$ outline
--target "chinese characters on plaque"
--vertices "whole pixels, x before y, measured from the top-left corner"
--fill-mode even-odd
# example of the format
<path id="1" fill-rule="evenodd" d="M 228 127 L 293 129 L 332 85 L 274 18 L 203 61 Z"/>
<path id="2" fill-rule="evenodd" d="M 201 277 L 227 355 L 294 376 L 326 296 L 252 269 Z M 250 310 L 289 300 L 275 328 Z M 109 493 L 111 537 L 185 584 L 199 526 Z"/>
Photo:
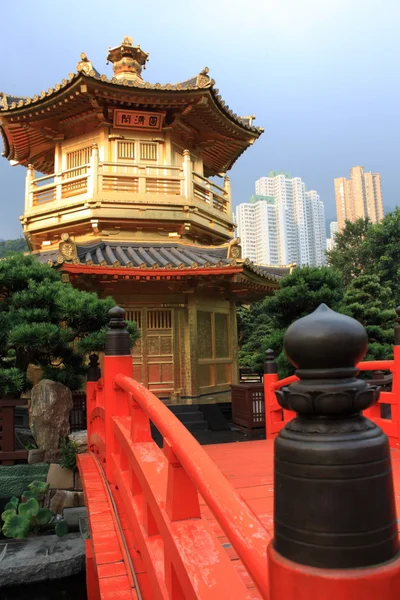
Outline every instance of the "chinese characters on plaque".
<path id="1" fill-rule="evenodd" d="M 118 109 L 114 111 L 114 117 L 113 124 L 115 128 L 140 129 L 158 131 L 162 129 L 163 114 L 158 113 L 118 110 Z"/>

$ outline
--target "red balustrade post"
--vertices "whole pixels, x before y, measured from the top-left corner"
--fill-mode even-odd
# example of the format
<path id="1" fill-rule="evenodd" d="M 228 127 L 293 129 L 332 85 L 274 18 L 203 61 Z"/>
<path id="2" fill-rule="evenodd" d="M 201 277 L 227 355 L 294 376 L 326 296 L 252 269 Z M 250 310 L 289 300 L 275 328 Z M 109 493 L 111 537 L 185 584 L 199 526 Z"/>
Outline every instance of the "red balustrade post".
<path id="1" fill-rule="evenodd" d="M 308 600 L 312 599 L 339 600 L 398 600 L 400 587 L 400 563 L 398 529 L 390 452 L 388 438 L 377 425 L 362 415 L 362 411 L 378 401 L 379 391 L 357 377 L 357 364 L 366 354 L 368 343 L 366 331 L 359 322 L 330 310 L 322 304 L 314 313 L 295 322 L 285 333 L 284 348 L 289 359 L 297 369 L 298 381 L 280 389 L 276 394 L 280 407 L 298 413 L 279 433 L 275 441 L 274 456 L 274 539 L 268 547 L 268 566 L 270 585 L 270 600 Z"/>
<path id="2" fill-rule="evenodd" d="M 110 320 L 106 340 L 104 363 L 104 400 L 105 414 L 106 476 L 109 483 L 113 483 L 114 480 L 111 457 L 113 453 L 119 454 L 118 446 L 115 442 L 113 428 L 113 418 L 116 416 L 130 416 L 130 400 L 129 395 L 118 387 L 115 383 L 115 378 L 118 373 L 132 378 L 133 370 L 130 339 L 125 320 L 125 310 L 117 306 L 109 311 Z"/>
<path id="3" fill-rule="evenodd" d="M 272 385 L 278 381 L 277 365 L 275 361 L 275 355 L 272 349 L 268 349 L 265 353 L 266 359 L 264 363 L 264 376 L 263 380 L 264 388 L 265 422 L 266 430 L 266 438 L 269 439 L 272 437 L 272 415 L 271 408 L 276 401 L 276 397 Z"/>
<path id="4" fill-rule="evenodd" d="M 168 462 L 168 472 L 166 502 L 166 510 L 171 521 L 177 521 L 191 519 L 201 519 L 199 497 L 197 489 L 179 460 L 176 456 L 170 443 L 164 437 L 163 449 Z M 170 598 L 176 600 L 184 600 L 185 596 L 180 582 L 171 560 L 169 553 L 165 552 L 165 579 Z"/>
<path id="5" fill-rule="evenodd" d="M 175 454 L 172 447 L 166 438 L 164 440 L 163 447 L 164 453 L 168 461 L 168 476 L 167 485 L 166 508 L 169 517 L 172 521 L 176 521 L 186 519 L 200 518 L 201 515 L 197 488 L 195 486 Z"/>

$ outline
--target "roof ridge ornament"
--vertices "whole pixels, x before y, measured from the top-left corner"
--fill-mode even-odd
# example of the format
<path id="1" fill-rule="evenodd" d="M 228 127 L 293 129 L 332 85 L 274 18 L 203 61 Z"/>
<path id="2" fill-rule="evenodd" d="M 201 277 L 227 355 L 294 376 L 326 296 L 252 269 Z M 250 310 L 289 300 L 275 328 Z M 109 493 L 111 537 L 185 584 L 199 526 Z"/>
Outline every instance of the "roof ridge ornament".
<path id="1" fill-rule="evenodd" d="M 78 259 L 79 263 L 77 248 L 75 242 L 70 238 L 69 233 L 63 233 L 61 236 L 61 241 L 59 244 L 59 255 L 57 258 L 57 262 L 66 261 L 70 262 L 75 260 L 73 259 Z"/>
<path id="2" fill-rule="evenodd" d="M 121 44 L 114 48 L 110 48 L 107 57 L 107 64 L 111 62 L 113 65 L 114 76 L 117 81 L 128 80 L 135 82 L 143 83 L 141 73 L 147 62 L 149 54 L 143 51 L 139 45 L 133 47 L 133 37 L 125 36 Z"/>
<path id="3" fill-rule="evenodd" d="M 78 63 L 76 68 L 78 73 L 79 72 L 83 73 L 87 75 L 88 75 L 93 71 L 93 67 L 92 63 L 88 58 L 86 54 L 87 53 L 82 52 L 80 55 L 80 60 Z"/>
<path id="4" fill-rule="evenodd" d="M 208 87 L 212 84 L 213 86 L 212 81 L 208 75 L 209 71 L 209 67 L 205 67 L 197 76 L 196 81 L 196 87 L 203 88 Z"/>

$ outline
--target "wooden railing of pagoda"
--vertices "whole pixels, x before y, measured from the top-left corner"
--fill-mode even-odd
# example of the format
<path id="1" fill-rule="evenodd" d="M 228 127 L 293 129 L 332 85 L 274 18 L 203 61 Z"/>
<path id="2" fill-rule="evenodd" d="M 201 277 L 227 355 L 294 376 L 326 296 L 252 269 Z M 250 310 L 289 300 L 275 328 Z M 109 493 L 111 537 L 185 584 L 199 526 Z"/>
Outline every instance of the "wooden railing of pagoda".
<path id="1" fill-rule="evenodd" d="M 389 371 L 392 375 L 392 391 L 381 391 L 378 403 L 364 411 L 364 415 L 374 421 L 387 435 L 391 448 L 400 448 L 400 415 L 399 411 L 400 393 L 400 346 L 396 344 L 393 348 L 393 360 L 364 361 L 357 364 L 357 368 L 360 372 L 375 371 Z M 282 409 L 278 403 L 275 392 L 281 388 L 299 380 L 296 375 L 279 380 L 277 373 L 264 373 L 264 389 L 266 432 L 267 438 L 274 438 L 289 421 L 296 416 L 296 413 Z M 390 417 L 382 418 L 382 406 L 390 406 Z M 274 357 L 270 353 L 269 359 L 273 363 Z"/>
<path id="2" fill-rule="evenodd" d="M 100 162 L 96 146 L 92 153 L 91 161 L 78 167 L 67 169 L 60 172 L 35 178 L 33 169 L 29 168 L 27 173 L 25 203 L 25 211 L 49 203 L 74 198 L 78 200 L 92 199 L 103 193 L 136 195 L 139 201 L 149 195 L 157 197 L 157 202 L 169 202 L 172 195 L 189 201 L 207 205 L 214 210 L 229 216 L 231 212 L 231 194 L 229 178 L 225 178 L 223 188 L 192 170 L 190 156 L 185 155 L 182 166 L 144 164 L 124 161 L 112 162 Z"/>
<path id="3" fill-rule="evenodd" d="M 165 589 L 172 600 L 187 598 L 218 600 L 225 598 L 241 600 L 247 596 L 246 589 L 219 540 L 209 527 L 205 519 L 201 519 L 199 496 L 203 499 L 246 568 L 264 599 L 268 597 L 266 554 L 269 536 L 266 529 L 188 430 L 161 401 L 142 385 L 132 379 L 132 361 L 130 355 L 108 355 L 106 350 L 103 379 L 87 384 L 88 449 L 97 455 L 110 485 L 117 486 L 128 522 L 153 587 L 154 598 L 165 598 Z M 162 451 L 151 437 L 150 422 L 154 423 L 163 438 Z"/>

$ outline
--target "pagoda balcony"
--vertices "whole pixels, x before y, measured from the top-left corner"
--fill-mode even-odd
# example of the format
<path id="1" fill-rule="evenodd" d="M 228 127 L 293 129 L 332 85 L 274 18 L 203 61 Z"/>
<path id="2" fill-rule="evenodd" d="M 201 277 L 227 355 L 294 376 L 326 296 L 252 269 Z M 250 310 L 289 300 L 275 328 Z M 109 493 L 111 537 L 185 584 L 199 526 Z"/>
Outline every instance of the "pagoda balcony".
<path id="1" fill-rule="evenodd" d="M 226 221 L 231 221 L 232 217 L 231 195 L 229 178 L 225 178 L 223 188 L 192 170 L 192 162 L 185 157 L 182 166 L 138 164 L 131 162 L 100 162 L 94 153 L 90 163 L 48 175 L 35 178 L 33 168 L 28 168 L 25 197 L 25 217 L 41 214 L 50 211 L 88 202 L 113 203 L 132 205 L 148 204 L 154 202 L 158 205 L 193 205 Z"/>

